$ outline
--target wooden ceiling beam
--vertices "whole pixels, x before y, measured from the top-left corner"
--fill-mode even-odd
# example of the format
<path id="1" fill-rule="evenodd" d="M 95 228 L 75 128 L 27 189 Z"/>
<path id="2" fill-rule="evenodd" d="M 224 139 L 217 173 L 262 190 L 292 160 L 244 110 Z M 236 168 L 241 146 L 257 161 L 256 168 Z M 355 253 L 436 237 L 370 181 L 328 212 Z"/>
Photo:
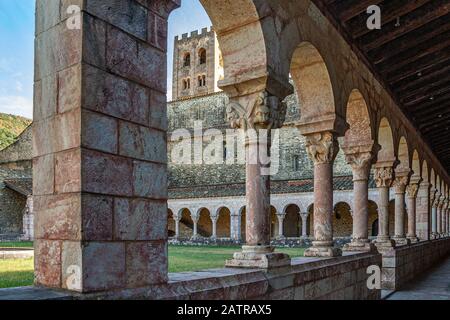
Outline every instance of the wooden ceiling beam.
<path id="1" fill-rule="evenodd" d="M 384 62 L 377 65 L 379 72 L 384 73 L 389 72 L 393 72 L 397 70 L 406 65 L 410 65 L 414 62 L 422 58 L 446 48 L 450 46 L 450 31 L 442 34 L 427 42 L 417 46 L 412 49 L 408 50 L 386 60 Z"/>
<path id="2" fill-rule="evenodd" d="M 437 36 L 450 30 L 450 14 L 444 16 L 425 25 L 417 30 L 395 40 L 377 49 L 368 52 L 368 57 L 373 63 L 378 64 L 400 53 L 415 47 L 418 44 L 425 43 Z"/>
<path id="3" fill-rule="evenodd" d="M 450 64 L 444 63 L 445 64 L 440 64 L 433 68 L 433 72 L 423 75 L 422 73 L 420 76 L 416 75 L 397 84 L 393 85 L 397 94 L 401 95 L 403 91 L 408 89 L 419 88 L 430 83 L 436 82 L 438 80 L 442 77 L 450 73 Z"/>
<path id="4" fill-rule="evenodd" d="M 421 101 L 429 100 L 433 100 L 435 95 L 439 95 L 446 92 L 450 91 L 450 82 L 442 83 L 442 87 L 436 88 L 431 87 L 426 89 L 425 91 L 419 92 L 405 99 L 401 99 L 402 103 L 418 103 Z"/>
<path id="5" fill-rule="evenodd" d="M 395 21 L 390 22 L 380 30 L 374 30 L 368 33 L 367 35 L 360 38 L 358 40 L 363 51 L 367 52 L 377 48 L 402 36 L 417 29 L 434 20 L 446 15 L 450 12 L 450 2 L 447 0 L 435 0 L 424 5 L 405 16 L 400 22 L 400 26 L 398 28 Z"/>
<path id="6" fill-rule="evenodd" d="M 386 1 L 380 4 L 381 13 L 382 29 L 391 22 L 394 21 L 396 22 L 398 18 L 408 14 L 420 7 L 430 2 L 432 0 L 417 0 L 413 1 L 409 0 L 397 0 L 393 1 Z M 373 31 L 368 29 L 366 23 L 369 15 L 360 15 L 347 22 L 348 29 L 350 30 L 352 38 L 355 39 L 359 38 Z"/>
<path id="7" fill-rule="evenodd" d="M 433 92 L 443 89 L 442 86 L 448 85 L 450 81 L 450 73 L 447 73 L 439 78 L 439 80 L 431 82 L 431 80 L 429 83 L 400 92 L 396 91 L 396 94 L 401 97 L 401 100 L 404 101 L 408 99 L 413 96 L 421 94 L 434 96 L 435 95 L 437 95 Z"/>
<path id="8" fill-rule="evenodd" d="M 346 22 L 362 13 L 366 13 L 368 7 L 372 5 L 377 5 L 384 1 L 382 0 L 360 0 L 355 3 L 354 1 L 344 1 L 334 6 L 334 10 L 338 13 L 338 17 L 340 21 Z"/>

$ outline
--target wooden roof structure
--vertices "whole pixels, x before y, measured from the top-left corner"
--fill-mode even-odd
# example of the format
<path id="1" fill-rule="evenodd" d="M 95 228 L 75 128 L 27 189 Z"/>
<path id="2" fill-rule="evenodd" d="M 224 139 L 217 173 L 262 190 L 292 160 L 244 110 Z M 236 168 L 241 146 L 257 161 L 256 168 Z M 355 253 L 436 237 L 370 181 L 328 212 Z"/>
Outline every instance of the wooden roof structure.
<path id="1" fill-rule="evenodd" d="M 450 0 L 312 0 L 335 26 L 369 68 L 389 92 L 405 114 L 428 143 L 450 175 Z M 378 5 L 381 10 L 381 30 L 370 30 L 367 26 L 367 21 L 370 15 L 367 10 L 370 5 Z"/>

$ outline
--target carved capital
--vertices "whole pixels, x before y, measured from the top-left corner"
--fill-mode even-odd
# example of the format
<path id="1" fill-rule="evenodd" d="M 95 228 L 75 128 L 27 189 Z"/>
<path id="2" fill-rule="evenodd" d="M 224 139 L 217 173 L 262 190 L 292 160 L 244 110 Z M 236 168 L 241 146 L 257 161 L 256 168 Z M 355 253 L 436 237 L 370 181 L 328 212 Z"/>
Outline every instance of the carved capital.
<path id="1" fill-rule="evenodd" d="M 440 196 L 439 200 L 438 201 L 438 206 L 437 204 L 438 209 L 442 209 L 444 205 L 445 199 L 445 197 L 444 196 Z"/>
<path id="2" fill-rule="evenodd" d="M 336 135 L 331 132 L 322 132 L 320 133 L 311 134 L 306 136 L 306 147 L 308 154 L 311 159 L 316 165 L 319 164 L 332 163 L 335 159 L 337 155 L 339 150 L 339 146 Z"/>
<path id="3" fill-rule="evenodd" d="M 348 164 L 352 167 L 353 177 L 353 181 L 362 180 L 367 180 L 369 175 L 373 159 L 373 155 L 372 152 L 362 152 L 360 153 L 346 154 L 346 160 Z"/>
<path id="4" fill-rule="evenodd" d="M 393 183 L 393 187 L 395 188 L 395 193 L 405 193 L 406 189 L 407 184 L 408 186 L 409 179 L 409 175 L 403 175 L 399 176 L 396 176 Z"/>
<path id="5" fill-rule="evenodd" d="M 388 188 L 392 186 L 392 184 L 394 177 L 394 172 L 393 167 L 379 167 L 375 169 L 374 179 L 377 187 L 379 188 L 386 187 Z"/>
<path id="6" fill-rule="evenodd" d="M 227 119 L 233 129 L 241 129 L 245 130 L 250 129 L 277 129 L 282 127 L 284 123 L 287 109 L 286 103 L 279 98 L 270 94 L 265 91 L 263 91 L 246 96 L 234 98 L 229 102 L 226 109 Z"/>
<path id="7" fill-rule="evenodd" d="M 406 187 L 406 191 L 407 197 L 412 198 L 416 198 L 418 193 L 419 187 L 419 183 L 411 183 Z"/>

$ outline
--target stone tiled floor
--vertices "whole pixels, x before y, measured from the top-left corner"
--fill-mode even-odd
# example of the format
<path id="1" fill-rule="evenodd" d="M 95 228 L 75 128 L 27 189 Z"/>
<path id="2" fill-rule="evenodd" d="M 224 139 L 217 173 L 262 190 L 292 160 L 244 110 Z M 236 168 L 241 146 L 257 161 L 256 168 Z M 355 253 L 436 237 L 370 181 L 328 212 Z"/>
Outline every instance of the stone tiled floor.
<path id="1" fill-rule="evenodd" d="M 422 278 L 418 279 L 406 287 L 390 296 L 387 300 L 450 300 L 450 256 L 445 261 L 440 264 L 426 273 Z"/>

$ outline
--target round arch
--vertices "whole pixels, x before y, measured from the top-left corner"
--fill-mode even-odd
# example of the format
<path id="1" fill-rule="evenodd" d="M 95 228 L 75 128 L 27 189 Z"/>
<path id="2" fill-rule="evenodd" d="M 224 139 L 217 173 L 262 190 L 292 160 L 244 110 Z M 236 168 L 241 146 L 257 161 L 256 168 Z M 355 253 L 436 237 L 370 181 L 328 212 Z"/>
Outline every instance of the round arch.
<path id="1" fill-rule="evenodd" d="M 217 223 L 217 237 L 220 238 L 227 238 L 231 237 L 231 211 L 226 207 L 220 207 L 216 212 L 218 218 Z"/>
<path id="2" fill-rule="evenodd" d="M 409 149 L 408 144 L 406 139 L 403 135 L 399 140 L 398 147 L 398 158 L 397 156 L 399 163 L 397 169 L 397 170 L 402 169 L 409 170 L 410 166 L 410 162 Z"/>
<path id="3" fill-rule="evenodd" d="M 349 130 L 347 130 L 344 139 L 345 146 L 349 146 L 373 143 L 373 127 L 369 113 L 369 109 L 366 103 L 366 100 L 358 89 L 354 89 L 350 94 L 347 105 L 346 120 L 349 125 Z"/>
<path id="4" fill-rule="evenodd" d="M 335 237 L 347 237 L 352 235 L 352 227 L 353 221 L 352 217 L 351 208 L 349 204 L 345 202 L 339 202 L 334 206 L 333 219 L 333 233 Z"/>
<path id="5" fill-rule="evenodd" d="M 381 148 L 378 154 L 378 162 L 387 161 L 395 161 L 394 142 L 392 129 L 388 119 L 386 118 L 382 118 L 379 125 L 378 132 L 378 143 Z"/>
<path id="6" fill-rule="evenodd" d="M 289 238 L 300 237 L 302 228 L 300 214 L 300 207 L 295 204 L 291 204 L 286 207 L 285 212 L 285 218 L 283 224 L 284 232 L 284 236 Z"/>
<path id="7" fill-rule="evenodd" d="M 212 235 L 212 222 L 211 217 L 210 210 L 206 208 L 202 208 L 198 210 L 198 224 L 197 228 L 198 234 L 204 237 L 211 237 Z"/>

